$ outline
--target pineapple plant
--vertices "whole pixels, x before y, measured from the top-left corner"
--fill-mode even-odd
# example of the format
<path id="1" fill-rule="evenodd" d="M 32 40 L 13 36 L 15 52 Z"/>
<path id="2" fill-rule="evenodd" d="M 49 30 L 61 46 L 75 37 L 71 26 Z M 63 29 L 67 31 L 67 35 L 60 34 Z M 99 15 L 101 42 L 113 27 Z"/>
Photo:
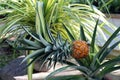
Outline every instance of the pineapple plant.
<path id="1" fill-rule="evenodd" d="M 95 46 L 96 46 L 95 39 L 97 30 L 97 26 L 98 22 L 97 20 L 96 25 L 94 29 L 93 36 L 90 44 L 88 48 L 87 42 L 87 38 L 86 38 L 84 33 L 84 29 L 81 25 L 80 30 L 81 33 L 82 31 L 81 36 L 81 40 L 74 40 L 73 38 L 67 29 L 66 30 L 73 41 L 73 45 L 70 47 L 72 47 L 71 50 L 71 55 L 75 60 L 77 63 L 77 64 L 73 62 L 67 61 L 63 63 L 67 64 L 68 65 L 54 71 L 47 76 L 45 80 L 57 80 L 61 79 L 68 80 L 70 79 L 75 80 L 82 80 L 80 79 L 85 80 L 110 80 L 106 78 L 105 75 L 115 70 L 116 70 L 120 69 L 120 65 L 119 64 L 120 60 L 120 56 L 115 57 L 109 60 L 106 60 L 107 54 L 108 56 L 110 52 L 120 43 L 120 39 L 109 47 L 110 44 L 113 40 L 114 39 L 119 35 L 120 31 L 120 27 L 119 26 L 117 30 L 116 28 L 116 30 L 109 38 L 105 43 L 102 48 L 99 49 L 98 46 L 96 49 Z M 69 68 L 73 68 L 80 71 L 82 74 L 83 75 L 79 75 L 78 74 L 79 78 L 76 78 L 76 76 L 70 76 L 72 77 L 68 76 L 70 77 L 66 76 L 69 78 L 64 79 L 65 77 L 64 75 L 64 78 L 60 77 L 56 78 L 58 77 L 50 78 L 54 75 L 64 70 L 68 69 Z M 97 49 L 98 47 L 98 51 Z"/>

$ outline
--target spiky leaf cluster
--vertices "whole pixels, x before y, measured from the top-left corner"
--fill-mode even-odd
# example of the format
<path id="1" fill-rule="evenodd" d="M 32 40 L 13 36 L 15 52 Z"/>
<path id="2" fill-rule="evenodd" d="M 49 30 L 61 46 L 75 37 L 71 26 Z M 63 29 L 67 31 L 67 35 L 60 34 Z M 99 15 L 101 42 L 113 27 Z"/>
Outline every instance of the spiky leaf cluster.
<path id="1" fill-rule="evenodd" d="M 32 58 L 32 61 L 27 65 L 29 65 L 35 61 L 38 60 L 40 60 L 42 63 L 43 66 L 47 61 L 48 63 L 48 67 L 53 66 L 53 64 L 55 68 L 55 66 L 58 61 L 62 63 L 62 61 L 65 61 L 68 57 L 69 59 L 70 51 L 70 45 L 67 40 L 63 40 L 60 35 L 60 34 L 59 32 L 56 38 L 54 37 L 53 36 L 49 30 L 48 28 L 49 37 L 50 41 L 45 40 L 41 35 L 34 34 L 30 32 L 25 28 L 24 28 L 29 35 L 30 37 L 31 35 L 32 39 L 25 38 L 21 40 L 19 40 L 21 44 L 22 45 L 18 45 L 17 48 L 17 49 L 22 50 L 32 50 L 32 54 L 29 54 L 23 61 L 23 62 L 27 60 Z"/>

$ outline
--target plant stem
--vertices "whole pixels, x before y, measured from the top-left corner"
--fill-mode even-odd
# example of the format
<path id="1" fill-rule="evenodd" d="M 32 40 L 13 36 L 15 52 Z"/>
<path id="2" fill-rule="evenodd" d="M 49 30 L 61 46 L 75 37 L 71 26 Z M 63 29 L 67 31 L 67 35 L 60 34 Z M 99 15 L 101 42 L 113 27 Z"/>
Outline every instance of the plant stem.
<path id="1" fill-rule="evenodd" d="M 31 65 L 27 67 L 29 68 L 27 69 L 28 71 L 27 70 L 28 76 L 28 80 L 32 80 L 32 75 L 33 71 L 34 63 L 31 63 Z M 28 62 L 28 64 L 33 60 L 31 59 L 29 59 Z M 32 53 L 32 50 L 27 52 L 30 54 Z"/>

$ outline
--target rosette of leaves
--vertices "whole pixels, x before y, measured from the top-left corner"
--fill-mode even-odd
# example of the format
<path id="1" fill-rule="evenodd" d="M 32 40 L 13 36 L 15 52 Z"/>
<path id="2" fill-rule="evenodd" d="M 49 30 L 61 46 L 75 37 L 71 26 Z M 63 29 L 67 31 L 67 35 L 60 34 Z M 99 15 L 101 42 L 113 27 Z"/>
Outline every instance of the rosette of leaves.
<path id="1" fill-rule="evenodd" d="M 49 41 L 45 40 L 41 34 L 33 34 L 30 32 L 25 28 L 24 28 L 27 33 L 28 31 L 28 33 L 32 38 L 33 39 L 29 39 L 25 38 L 20 40 L 19 39 L 20 45 L 17 45 L 17 49 L 22 50 L 26 50 L 31 51 L 32 49 L 32 53 L 30 55 L 29 52 L 27 56 L 23 61 L 23 62 L 27 60 L 32 59 L 32 61 L 27 65 L 29 65 L 37 60 L 41 61 L 43 63 L 39 65 L 43 65 L 47 62 L 49 62 L 48 65 L 48 69 L 50 66 L 54 66 L 54 68 L 56 64 L 59 60 L 62 64 L 62 60 L 63 61 L 69 58 L 70 54 L 70 45 L 68 41 L 67 40 L 63 40 L 59 32 L 56 38 L 54 37 L 53 36 L 49 30 L 48 28 L 48 32 L 49 36 L 48 34 L 50 40 Z"/>
<path id="2" fill-rule="evenodd" d="M 59 31 L 61 32 L 61 36 L 65 39 L 70 39 L 63 27 L 63 24 L 66 25 L 69 30 L 76 39 L 78 39 L 78 36 L 74 34 L 80 33 L 79 32 L 78 27 L 80 25 L 85 26 L 85 32 L 89 38 L 90 41 L 91 37 L 91 29 L 92 31 L 95 24 L 95 19 L 99 17 L 100 17 L 101 22 L 103 22 L 99 27 L 98 34 L 99 32 L 105 41 L 106 39 L 104 32 L 108 34 L 110 34 L 104 27 L 103 28 L 104 24 L 109 26 L 111 29 L 115 29 L 115 27 L 108 22 L 105 18 L 104 14 L 99 11 L 96 7 L 92 7 L 88 5 L 82 4 L 77 4 L 79 3 L 73 4 L 71 3 L 67 0 L 8 0 L 6 1 L 0 2 L 0 6 L 4 6 L 9 7 L 0 11 L 0 14 L 3 15 L 5 14 L 6 16 L 0 20 L 2 22 L 6 24 L 2 26 L 0 30 L 0 34 L 1 38 L 15 36 L 15 35 L 18 36 L 26 33 L 21 27 L 21 26 L 25 26 L 26 27 L 30 30 L 35 32 L 36 31 L 35 27 L 36 21 L 35 22 L 36 10 L 36 5 L 37 1 L 39 1 L 43 2 L 42 10 L 44 15 L 45 23 L 47 23 L 51 30 L 53 35 L 56 36 L 57 36 L 57 32 Z"/>
<path id="3" fill-rule="evenodd" d="M 85 80 L 101 80 L 106 77 L 105 76 L 105 75 L 115 70 L 116 70 L 120 69 L 120 65 L 119 64 L 120 60 L 120 56 L 115 57 L 109 60 L 106 59 L 107 55 L 109 55 L 112 50 L 120 43 L 120 39 L 109 47 L 110 43 L 118 36 L 119 33 L 120 35 L 120 27 L 118 27 L 118 28 L 109 38 L 103 46 L 102 48 L 101 48 L 97 51 L 95 48 L 95 39 L 97 28 L 97 24 L 96 27 L 95 26 L 94 31 L 92 39 L 90 46 L 90 48 L 89 55 L 87 57 L 76 59 L 73 55 L 73 57 L 77 63 L 76 65 L 74 62 L 70 62 L 68 61 L 64 63 L 68 65 L 69 66 L 66 66 L 56 70 L 57 71 L 54 71 L 47 76 L 46 79 L 47 80 L 49 80 L 51 76 L 52 76 L 60 72 L 69 68 L 73 68 L 80 71 L 80 73 L 81 71 L 83 76 L 80 77 L 80 74 L 79 77 L 79 78 L 76 79 L 76 75 L 75 77 L 71 76 L 71 78 L 70 77 L 66 78 L 66 80 L 69 79 L 69 78 L 74 80 L 82 79 Z M 82 31 L 81 40 L 82 40 L 86 41 L 86 38 L 84 34 L 84 29 L 85 28 L 81 27 L 81 33 Z M 58 77 L 54 78 L 52 78 L 50 79 L 59 80 L 60 78 L 62 79 L 64 78 L 60 77 L 56 78 Z"/>

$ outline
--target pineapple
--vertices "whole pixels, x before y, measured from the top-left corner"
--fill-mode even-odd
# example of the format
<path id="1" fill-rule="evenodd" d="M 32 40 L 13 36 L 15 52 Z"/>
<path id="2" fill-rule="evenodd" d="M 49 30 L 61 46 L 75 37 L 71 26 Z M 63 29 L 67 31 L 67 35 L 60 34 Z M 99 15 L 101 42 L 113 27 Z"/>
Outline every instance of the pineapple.
<path id="1" fill-rule="evenodd" d="M 86 58 L 84 57 L 88 56 L 89 51 L 89 47 L 85 41 L 84 41 L 77 40 L 73 42 L 72 49 L 72 55 L 75 59 Z"/>

